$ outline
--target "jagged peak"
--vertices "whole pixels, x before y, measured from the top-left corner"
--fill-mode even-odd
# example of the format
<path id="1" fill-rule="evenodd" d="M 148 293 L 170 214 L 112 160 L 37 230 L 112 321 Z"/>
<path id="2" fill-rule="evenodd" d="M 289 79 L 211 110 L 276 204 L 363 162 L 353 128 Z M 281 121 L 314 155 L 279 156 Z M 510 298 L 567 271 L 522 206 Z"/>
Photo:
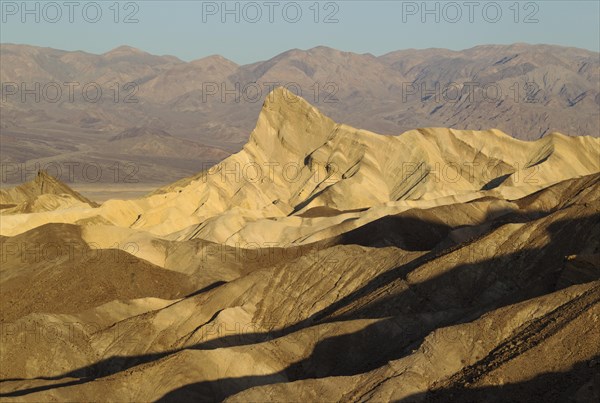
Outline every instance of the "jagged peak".
<path id="1" fill-rule="evenodd" d="M 288 111 L 302 111 L 310 108 L 315 109 L 310 103 L 300 96 L 287 89 L 284 87 L 279 86 L 272 90 L 266 97 L 263 106 L 263 111 L 265 110 L 281 108 L 285 107 Z"/>
<path id="2" fill-rule="evenodd" d="M 52 175 L 44 170 L 39 170 L 35 178 L 31 181 L 23 184 L 17 187 L 23 190 L 31 192 L 36 195 L 51 194 L 66 194 L 71 196 L 76 199 L 94 206 L 95 203 L 86 198 Z"/>
<path id="3" fill-rule="evenodd" d="M 38 170 L 35 178 L 31 181 L 20 185 L 24 188 L 36 188 L 40 195 L 48 193 L 57 194 L 65 193 L 67 194 L 76 193 L 65 184 L 44 170 Z"/>
<path id="4" fill-rule="evenodd" d="M 249 144 L 254 144 L 269 154 L 277 146 L 284 145 L 288 148 L 295 149 L 300 152 L 306 148 L 314 147 L 323 143 L 336 124 L 307 101 L 284 87 L 277 87 L 267 95 L 258 119 L 257 124 L 250 137 Z"/>
<path id="5" fill-rule="evenodd" d="M 33 182 L 38 186 L 39 194 L 47 194 L 45 193 L 59 194 L 63 193 L 72 195 L 81 196 L 76 192 L 74 191 L 68 186 L 44 170 L 39 170 Z"/>
<path id="6" fill-rule="evenodd" d="M 36 177 L 34 180 L 36 182 L 42 182 L 47 181 L 55 183 L 57 180 L 45 170 L 38 170 Z"/>
<path id="7" fill-rule="evenodd" d="M 67 196 L 75 200 L 86 203 L 95 208 L 97 204 L 83 196 L 44 170 L 39 170 L 36 175 L 32 180 L 10 188 L 0 189 L 0 204 L 11 205 L 16 205 L 27 206 L 48 195 Z"/>

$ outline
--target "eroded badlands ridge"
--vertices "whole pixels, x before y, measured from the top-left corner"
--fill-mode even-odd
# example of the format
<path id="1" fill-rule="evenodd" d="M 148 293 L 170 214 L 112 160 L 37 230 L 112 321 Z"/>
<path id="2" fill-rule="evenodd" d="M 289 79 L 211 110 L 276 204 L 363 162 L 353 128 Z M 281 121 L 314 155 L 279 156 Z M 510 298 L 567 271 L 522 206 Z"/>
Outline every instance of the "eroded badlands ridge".
<path id="1" fill-rule="evenodd" d="M 472 132 L 439 128 L 415 130 L 393 138 L 335 123 L 303 100 L 279 88 L 268 97 L 247 146 L 218 165 L 134 201 L 110 200 L 97 207 L 84 200 L 66 204 L 30 203 L 42 197 L 38 192 L 19 193 L 28 209 L 1 209 L 1 300 L 0 391 L 2 400 L 169 401 L 216 401 L 358 401 L 471 401 L 496 396 L 499 401 L 592 401 L 600 392 L 594 378 L 598 372 L 600 201 L 599 139 L 555 134 L 534 142 L 517 141 L 498 131 Z"/>

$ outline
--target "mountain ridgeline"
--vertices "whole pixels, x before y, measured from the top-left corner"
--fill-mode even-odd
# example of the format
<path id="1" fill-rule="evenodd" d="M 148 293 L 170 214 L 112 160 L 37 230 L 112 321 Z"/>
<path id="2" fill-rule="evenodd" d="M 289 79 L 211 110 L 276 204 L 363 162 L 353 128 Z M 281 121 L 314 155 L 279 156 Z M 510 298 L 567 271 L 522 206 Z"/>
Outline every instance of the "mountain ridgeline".
<path id="1" fill-rule="evenodd" d="M 37 159 L 52 157 L 55 162 L 92 160 L 106 166 L 117 161 L 135 163 L 139 168 L 139 181 L 146 183 L 167 183 L 201 170 L 205 163 L 216 162 L 239 150 L 247 141 L 263 102 L 277 83 L 314 104 L 334 119 L 366 130 L 393 135 L 424 127 L 445 127 L 461 130 L 485 130 L 495 128 L 515 138 L 527 140 L 542 138 L 556 131 L 571 136 L 598 136 L 600 68 L 598 53 L 580 49 L 546 45 L 487 45 L 459 51 L 441 49 L 403 50 L 376 57 L 370 54 L 358 54 L 322 47 L 305 50 L 293 49 L 265 61 L 240 65 L 216 55 L 189 62 L 182 61 L 172 56 L 156 56 L 130 47 L 121 47 L 101 55 L 9 44 L 1 44 L 3 104 L 0 131 L 4 146 L 0 158 L 5 163 L 32 163 Z M 146 132 L 128 154 L 119 152 L 131 146 L 129 139 L 117 140 L 122 133 L 131 134 L 137 130 Z M 91 98 L 82 90 L 91 86 L 102 89 L 101 102 Z M 46 99 L 46 85 L 62 88 L 58 99 Z M 78 83 L 72 92 L 64 83 Z"/>
<path id="2" fill-rule="evenodd" d="M 253 130 L 241 150 L 218 163 L 134 200 L 111 199 L 98 206 L 87 202 L 59 181 L 41 173 L 34 181 L 2 192 L 2 203 L 25 204 L 27 209 L 12 207 L 0 209 L 0 332 L 0 398 L 4 401 L 198 401 L 202 402 L 361 401 L 503 401 L 596 402 L 600 332 L 600 138 L 551 133 L 533 141 L 518 140 L 499 130 L 415 129 L 398 136 L 383 135 L 337 122 L 302 98 L 280 86 L 267 95 Z M 111 142 L 171 137 L 161 131 L 149 129 L 125 130 Z M 44 196 L 72 200 L 65 204 L 37 202 Z"/>

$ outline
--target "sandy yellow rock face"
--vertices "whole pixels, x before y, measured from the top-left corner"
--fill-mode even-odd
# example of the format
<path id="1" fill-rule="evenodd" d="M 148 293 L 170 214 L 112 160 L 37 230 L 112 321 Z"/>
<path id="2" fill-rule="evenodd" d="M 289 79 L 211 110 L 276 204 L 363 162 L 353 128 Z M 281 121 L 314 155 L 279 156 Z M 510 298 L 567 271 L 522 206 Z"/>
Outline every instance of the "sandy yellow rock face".
<path id="1" fill-rule="evenodd" d="M 600 230 L 600 140 L 555 133 L 532 143 L 516 140 L 497 130 L 467 131 L 442 128 L 415 129 L 396 137 L 380 135 L 334 122 L 304 100 L 278 88 L 267 99 L 246 147 L 214 167 L 135 200 L 109 200 L 98 207 L 44 173 L 34 182 L 1 192 L 0 243 L 2 264 L 0 268 L 0 397 L 2 401 L 348 401 L 480 401 L 493 394 L 503 401 L 565 401 L 574 396 L 582 402 L 593 396 L 598 333 Z"/>
<path id="2" fill-rule="evenodd" d="M 99 217 L 118 227 L 140 229 L 160 237 L 190 238 L 195 237 L 217 242 L 278 242 L 282 244 L 301 243 L 303 239 L 315 240 L 294 217 L 312 208 L 327 206 L 341 211 L 367 209 L 368 220 L 390 213 L 391 205 L 399 212 L 410 206 L 428 207 L 492 195 L 508 199 L 520 198 L 562 180 L 594 173 L 600 171 L 600 140 L 589 137 L 569 137 L 556 133 L 534 142 L 516 140 L 497 130 L 477 132 L 438 128 L 413 130 L 396 137 L 380 135 L 333 122 L 304 100 L 279 87 L 267 97 L 256 126 L 243 150 L 193 178 L 179 182 L 145 198 L 129 201 L 110 200 L 98 208 L 78 208 L 67 211 L 43 213 L 47 208 L 32 206 L 28 210 L 42 213 L 25 217 L 4 217 L 0 230 L 1 235 L 14 235 L 48 222 L 72 223 Z M 319 230 L 338 224 L 339 218 L 319 225 Z M 274 237 L 266 238 L 258 233 L 273 233 Z M 13 200 L 6 194 L 4 204 Z"/>

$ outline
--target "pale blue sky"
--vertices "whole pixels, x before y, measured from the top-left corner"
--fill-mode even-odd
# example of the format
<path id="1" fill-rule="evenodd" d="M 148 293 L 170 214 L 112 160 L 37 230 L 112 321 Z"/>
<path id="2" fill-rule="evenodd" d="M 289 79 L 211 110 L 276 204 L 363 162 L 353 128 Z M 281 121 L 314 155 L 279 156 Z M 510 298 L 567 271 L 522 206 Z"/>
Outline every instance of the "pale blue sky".
<path id="1" fill-rule="evenodd" d="M 222 16 L 223 1 L 150 1 L 120 2 L 118 16 L 113 1 L 75 1 L 71 23 L 69 12 L 71 6 L 65 6 L 63 0 L 47 5 L 48 1 L 27 1 L 27 7 L 34 13 L 25 14 L 21 2 L 1 0 L 0 42 L 17 43 L 101 53 L 124 44 L 139 48 L 154 54 L 171 54 L 187 61 L 213 54 L 220 54 L 240 64 L 263 60 L 292 48 L 305 49 L 320 45 L 330 46 L 341 50 L 379 55 L 398 49 L 436 47 L 454 49 L 463 49 L 482 44 L 505 44 L 519 42 L 558 44 L 600 51 L 600 4 L 599 0 L 581 1 L 520 1 L 515 8 L 516 1 L 428 1 L 426 7 L 434 13 L 423 15 L 422 1 L 319 1 L 319 13 L 315 14 L 315 0 L 294 2 L 261 0 L 254 2 L 229 0 L 226 7 L 238 11 Z M 130 15 L 139 22 L 124 23 L 125 16 Z M 97 7 L 103 14 L 96 18 Z M 324 23 L 328 15 L 330 22 Z M 298 8 L 302 14 L 297 17 Z"/>

